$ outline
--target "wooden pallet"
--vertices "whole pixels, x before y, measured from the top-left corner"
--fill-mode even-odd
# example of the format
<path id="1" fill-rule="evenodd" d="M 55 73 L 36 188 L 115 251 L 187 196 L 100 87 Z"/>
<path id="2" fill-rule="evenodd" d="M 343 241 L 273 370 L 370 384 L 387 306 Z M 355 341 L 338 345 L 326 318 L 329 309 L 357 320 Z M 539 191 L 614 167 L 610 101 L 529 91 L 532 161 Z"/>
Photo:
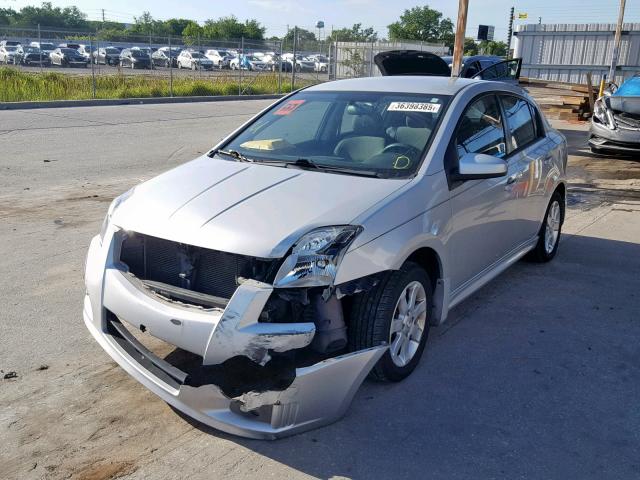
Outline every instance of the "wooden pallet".
<path id="1" fill-rule="evenodd" d="M 587 120 L 591 115 L 591 111 L 589 101 L 589 87 L 585 85 L 534 79 L 524 77 L 520 79 L 520 84 L 537 102 L 547 117 L 565 120 Z M 596 88 L 592 88 L 594 94 L 597 94 Z"/>

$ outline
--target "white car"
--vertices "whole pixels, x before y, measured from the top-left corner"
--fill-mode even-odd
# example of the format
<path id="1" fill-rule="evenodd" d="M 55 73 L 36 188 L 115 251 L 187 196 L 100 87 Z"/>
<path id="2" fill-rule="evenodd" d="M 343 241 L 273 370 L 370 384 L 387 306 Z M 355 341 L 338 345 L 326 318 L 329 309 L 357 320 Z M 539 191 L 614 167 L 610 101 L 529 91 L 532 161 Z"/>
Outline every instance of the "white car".
<path id="1" fill-rule="evenodd" d="M 112 202 L 100 232 L 91 242 L 86 263 L 83 321 L 105 351 L 139 382 L 186 415 L 226 432 L 253 438 L 278 438 L 332 422 L 342 416 L 367 373 L 380 380 L 399 381 L 413 372 L 425 348 L 429 327 L 446 321 L 449 310 L 525 255 L 538 262 L 551 261 L 557 252 L 565 206 L 566 138 L 548 124 L 536 103 L 522 88 L 506 83 L 415 75 L 362 78 L 323 83 L 295 92 L 265 109 L 200 157 L 135 187 Z M 161 358 L 136 338 L 140 334 L 155 337 L 182 351 L 179 356 Z M 408 69 L 386 64 L 387 74 Z M 550 284 L 549 295 L 559 293 Z"/>
<path id="2" fill-rule="evenodd" d="M 214 66 L 220 68 L 229 68 L 229 62 L 233 57 L 230 53 L 225 50 L 217 49 L 210 49 L 205 52 L 205 56 L 212 61 Z"/>
<path id="3" fill-rule="evenodd" d="M 56 47 L 53 43 L 49 42 L 43 42 L 33 41 L 28 45 L 32 47 L 39 48 L 42 52 L 42 53 L 47 55 L 48 56 Z"/>
<path id="4" fill-rule="evenodd" d="M 0 46 L 0 63 L 9 64 L 19 64 L 21 55 L 21 50 L 19 46 L 9 45 Z"/>
<path id="5" fill-rule="evenodd" d="M 325 73 L 328 71 L 328 58 L 323 55 L 315 55 L 307 59 L 314 62 L 314 72 Z"/>
<path id="6" fill-rule="evenodd" d="M 179 55 L 177 59 L 177 68 L 189 68 L 193 70 L 202 69 L 207 70 L 211 70 L 214 66 L 213 62 L 200 52 L 194 51 L 183 50 Z"/>
<path id="7" fill-rule="evenodd" d="M 93 56 L 93 52 L 95 52 L 96 48 L 89 45 L 84 45 L 82 43 L 78 49 L 78 52 L 86 59 L 87 63 L 91 62 L 92 56 Z"/>

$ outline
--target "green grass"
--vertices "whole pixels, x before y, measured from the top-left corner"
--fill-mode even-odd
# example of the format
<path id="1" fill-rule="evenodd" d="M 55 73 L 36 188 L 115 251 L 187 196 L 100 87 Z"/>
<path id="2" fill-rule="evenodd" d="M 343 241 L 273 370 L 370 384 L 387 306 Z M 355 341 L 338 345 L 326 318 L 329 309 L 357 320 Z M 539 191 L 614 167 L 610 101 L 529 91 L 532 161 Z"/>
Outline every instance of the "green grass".
<path id="1" fill-rule="evenodd" d="M 25 72 L 7 67 L 0 67 L 0 102 L 69 100 L 92 99 L 92 75 L 77 75 L 54 72 Z M 165 97 L 170 95 L 168 74 L 164 76 L 156 75 L 126 75 L 120 73 L 96 75 L 96 98 L 108 99 L 158 97 Z M 194 96 L 237 95 L 239 82 L 237 74 L 225 74 L 200 79 L 197 73 L 189 77 L 175 75 L 173 81 L 173 96 Z M 278 74 L 266 73 L 242 79 L 243 95 L 278 93 Z M 283 75 L 281 93 L 290 91 L 290 77 Z M 302 80 L 295 83 L 298 89 L 306 84 Z"/>

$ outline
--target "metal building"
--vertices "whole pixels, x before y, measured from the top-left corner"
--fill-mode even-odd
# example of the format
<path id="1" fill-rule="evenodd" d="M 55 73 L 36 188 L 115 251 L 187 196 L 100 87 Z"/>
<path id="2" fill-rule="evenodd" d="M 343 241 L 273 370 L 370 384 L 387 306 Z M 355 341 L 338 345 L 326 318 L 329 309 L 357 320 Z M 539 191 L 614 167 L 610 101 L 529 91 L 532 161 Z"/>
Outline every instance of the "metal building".
<path id="1" fill-rule="evenodd" d="M 608 74 L 613 51 L 615 24 L 528 24 L 517 26 L 515 33 L 514 56 L 523 58 L 521 76 L 526 77 L 574 83 L 586 83 L 586 72 L 591 72 L 594 84 L 599 83 L 602 76 Z M 622 32 L 620 53 L 615 81 L 618 83 L 640 71 L 640 23 L 624 23 Z"/>

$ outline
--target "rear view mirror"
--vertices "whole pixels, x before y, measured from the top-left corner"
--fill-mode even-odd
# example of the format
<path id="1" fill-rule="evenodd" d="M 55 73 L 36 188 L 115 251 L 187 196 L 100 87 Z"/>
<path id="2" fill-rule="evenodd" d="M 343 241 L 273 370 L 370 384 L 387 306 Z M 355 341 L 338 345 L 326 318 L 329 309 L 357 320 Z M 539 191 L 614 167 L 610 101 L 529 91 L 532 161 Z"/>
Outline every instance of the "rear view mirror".
<path id="1" fill-rule="evenodd" d="M 507 163 L 500 158 L 490 155 L 479 153 L 467 153 L 459 159 L 458 171 L 452 174 L 453 181 L 462 181 L 476 179 L 481 179 L 501 177 L 507 175 Z"/>

